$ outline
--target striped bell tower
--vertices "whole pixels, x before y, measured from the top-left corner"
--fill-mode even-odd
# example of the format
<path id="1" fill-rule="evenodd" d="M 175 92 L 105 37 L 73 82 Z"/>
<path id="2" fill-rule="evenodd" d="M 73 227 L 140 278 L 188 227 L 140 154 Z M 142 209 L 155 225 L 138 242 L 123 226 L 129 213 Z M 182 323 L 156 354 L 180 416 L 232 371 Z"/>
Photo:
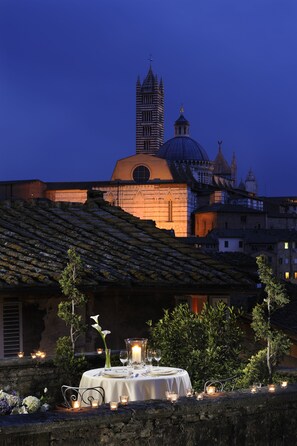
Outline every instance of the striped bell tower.
<path id="1" fill-rule="evenodd" d="M 164 141 L 164 88 L 162 78 L 159 82 L 150 65 L 149 70 L 142 84 L 139 77 L 138 77 L 136 85 L 136 154 L 147 154 L 154 155 L 160 148 Z"/>

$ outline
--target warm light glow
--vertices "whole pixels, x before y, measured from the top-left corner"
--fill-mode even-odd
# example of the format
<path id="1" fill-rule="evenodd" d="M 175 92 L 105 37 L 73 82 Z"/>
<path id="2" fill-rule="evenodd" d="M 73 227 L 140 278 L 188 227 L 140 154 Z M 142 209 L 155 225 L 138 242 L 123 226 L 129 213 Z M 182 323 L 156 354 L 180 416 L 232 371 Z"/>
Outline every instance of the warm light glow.
<path id="1" fill-rule="evenodd" d="M 277 387 L 273 384 L 270 384 L 268 387 L 268 391 L 272 393 L 275 392 L 276 388 Z"/>
<path id="2" fill-rule="evenodd" d="M 128 403 L 129 397 L 126 395 L 121 395 L 120 398 L 120 403 L 123 405 L 127 405 Z"/>
<path id="3" fill-rule="evenodd" d="M 141 347 L 139 345 L 135 345 L 133 346 L 132 347 L 132 363 L 140 363 L 141 361 Z"/>
<path id="4" fill-rule="evenodd" d="M 186 389 L 186 396 L 188 397 L 192 397 L 194 392 L 192 388 L 188 388 L 190 389 Z"/>
<path id="5" fill-rule="evenodd" d="M 206 394 L 212 395 L 216 393 L 216 387 L 214 386 L 207 386 L 206 392 L 208 393 Z"/>
<path id="6" fill-rule="evenodd" d="M 110 402 L 110 410 L 117 410 L 118 408 L 118 402 Z"/>
<path id="7" fill-rule="evenodd" d="M 197 400 L 203 400 L 204 396 L 203 392 L 199 393 L 197 396 Z"/>
<path id="8" fill-rule="evenodd" d="M 287 381 L 283 381 L 282 383 L 281 381 L 281 386 L 282 388 L 286 388 L 288 384 L 288 382 Z"/>
<path id="9" fill-rule="evenodd" d="M 103 353 L 103 349 L 102 348 L 98 348 L 97 351 L 98 354 L 102 354 Z"/>
<path id="10" fill-rule="evenodd" d="M 80 409 L 80 401 L 74 400 L 76 401 L 72 401 L 72 408 L 75 409 Z"/>
<path id="11" fill-rule="evenodd" d="M 251 387 L 251 393 L 256 393 L 257 392 L 257 388 L 255 385 Z"/>
<path id="12" fill-rule="evenodd" d="M 36 357 L 36 353 L 31 353 L 32 360 L 33 359 L 37 358 Z"/>
<path id="13" fill-rule="evenodd" d="M 92 400 L 91 404 L 92 408 L 97 408 L 99 405 L 99 400 L 95 399 L 93 400 Z"/>
<path id="14" fill-rule="evenodd" d="M 178 399 L 178 394 L 174 392 L 169 392 L 168 398 L 170 402 L 171 401 L 173 403 L 175 403 Z"/>
<path id="15" fill-rule="evenodd" d="M 24 352 L 18 352 L 18 356 L 19 358 L 23 358 L 24 356 Z"/>

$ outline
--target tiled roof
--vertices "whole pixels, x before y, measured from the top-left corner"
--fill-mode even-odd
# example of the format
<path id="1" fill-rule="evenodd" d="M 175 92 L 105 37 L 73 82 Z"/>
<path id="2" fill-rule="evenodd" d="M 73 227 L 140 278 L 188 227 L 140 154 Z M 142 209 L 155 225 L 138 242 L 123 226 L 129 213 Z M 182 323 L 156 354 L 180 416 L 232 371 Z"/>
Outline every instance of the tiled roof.
<path id="1" fill-rule="evenodd" d="M 73 203 L 52 202 L 45 200 L 17 201 L 16 202 L 4 201 L 0 202 L 0 289 L 13 287 L 57 285 L 60 274 L 67 262 L 67 250 L 74 246 L 84 262 L 86 274 L 84 280 L 84 285 L 96 285 L 104 283 L 195 285 L 208 286 L 253 286 L 245 274 L 238 272 L 232 267 L 193 250 L 165 232 L 155 227 L 152 223 L 140 220 L 118 208 L 109 205 L 101 199 L 92 199 L 85 204 Z"/>

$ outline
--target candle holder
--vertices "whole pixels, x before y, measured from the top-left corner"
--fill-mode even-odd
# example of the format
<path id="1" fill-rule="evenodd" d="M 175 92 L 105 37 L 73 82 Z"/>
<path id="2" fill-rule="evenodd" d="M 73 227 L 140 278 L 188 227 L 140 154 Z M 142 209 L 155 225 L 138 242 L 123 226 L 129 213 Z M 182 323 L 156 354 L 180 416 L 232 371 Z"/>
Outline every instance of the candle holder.
<path id="1" fill-rule="evenodd" d="M 133 368 L 137 369 L 139 368 L 143 368 L 145 365 L 146 353 L 147 343 L 147 339 L 145 338 L 127 338 L 126 340 L 125 338 L 126 348 L 128 352 L 128 359 Z"/>
<path id="2" fill-rule="evenodd" d="M 111 401 L 110 404 L 110 410 L 114 411 L 118 410 L 118 402 L 115 402 Z"/>
<path id="3" fill-rule="evenodd" d="M 251 388 L 251 393 L 254 393 L 252 394 L 257 393 L 257 389 L 258 390 L 256 385 L 253 385 Z"/>
<path id="4" fill-rule="evenodd" d="M 80 401 L 76 400 L 73 400 L 71 404 L 72 404 L 72 409 L 74 409 L 79 410 L 81 406 L 81 405 Z"/>
<path id="5" fill-rule="evenodd" d="M 282 381 L 281 384 L 281 388 L 284 388 L 282 389 L 287 388 L 288 384 L 288 382 L 286 381 Z"/>
<path id="6" fill-rule="evenodd" d="M 127 395 L 121 395 L 120 398 L 120 402 L 122 405 L 126 405 L 128 404 L 129 396 Z"/>
<path id="7" fill-rule="evenodd" d="M 209 395 L 215 395 L 216 391 L 216 387 L 212 385 L 210 385 L 206 387 L 206 393 Z"/>
<path id="8" fill-rule="evenodd" d="M 199 400 L 203 400 L 204 398 L 204 394 L 205 393 L 201 392 L 197 394 L 196 399 Z"/>
<path id="9" fill-rule="evenodd" d="M 98 408 L 99 404 L 99 400 L 97 399 L 93 399 L 91 402 L 91 407 L 94 408 Z"/>
<path id="10" fill-rule="evenodd" d="M 274 393 L 276 389 L 276 388 L 275 384 L 269 384 L 268 386 L 268 390 L 270 393 Z"/>
<path id="11" fill-rule="evenodd" d="M 187 390 L 186 388 L 186 395 L 188 398 L 193 396 L 194 394 L 194 390 L 192 388 L 188 388 Z"/>
<path id="12" fill-rule="evenodd" d="M 23 358 L 24 356 L 24 352 L 18 352 L 18 356 L 19 358 Z"/>

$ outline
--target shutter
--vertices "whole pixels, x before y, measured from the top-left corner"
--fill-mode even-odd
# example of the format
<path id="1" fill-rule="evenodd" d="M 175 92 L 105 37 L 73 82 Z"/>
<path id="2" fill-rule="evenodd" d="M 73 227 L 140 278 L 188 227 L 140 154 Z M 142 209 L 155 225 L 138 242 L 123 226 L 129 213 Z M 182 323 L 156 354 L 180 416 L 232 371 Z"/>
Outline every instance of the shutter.
<path id="1" fill-rule="evenodd" d="M 3 301 L 3 351 L 4 357 L 16 356 L 18 352 L 22 350 L 21 333 L 21 303 L 16 299 L 4 298 Z"/>

